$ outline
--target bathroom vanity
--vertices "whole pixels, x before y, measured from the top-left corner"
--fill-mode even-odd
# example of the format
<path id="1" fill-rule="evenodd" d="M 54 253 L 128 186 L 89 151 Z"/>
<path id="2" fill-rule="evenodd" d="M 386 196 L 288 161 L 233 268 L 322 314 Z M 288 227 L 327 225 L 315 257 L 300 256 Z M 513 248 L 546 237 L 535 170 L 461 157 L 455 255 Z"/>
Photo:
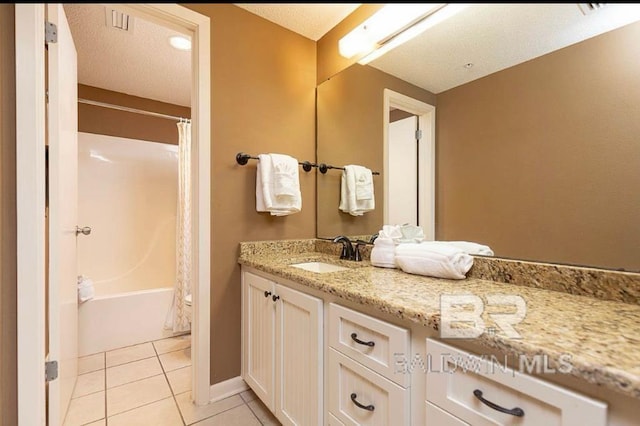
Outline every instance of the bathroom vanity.
<path id="1" fill-rule="evenodd" d="M 477 258 L 466 280 L 445 280 L 407 274 L 395 269 L 375 268 L 366 259 L 360 262 L 339 260 L 337 245 L 312 239 L 241 243 L 239 262 L 242 266 L 242 378 L 283 424 L 315 425 L 478 425 L 507 424 L 530 425 L 634 425 L 640 414 L 640 308 L 638 302 L 640 275 L 603 271 Z M 445 336 L 441 300 L 442 296 L 468 296 L 485 304 L 479 316 L 483 329 L 472 338 L 458 338 L 450 323 Z M 513 321 L 514 308 L 498 301 L 522 299 L 527 310 L 519 321 Z M 512 299 L 495 299 L 495 295 L 511 295 Z M 509 334 L 509 320 L 517 336 Z M 522 282 L 500 282 L 522 278 Z M 536 278 L 525 283 L 526 275 Z"/>

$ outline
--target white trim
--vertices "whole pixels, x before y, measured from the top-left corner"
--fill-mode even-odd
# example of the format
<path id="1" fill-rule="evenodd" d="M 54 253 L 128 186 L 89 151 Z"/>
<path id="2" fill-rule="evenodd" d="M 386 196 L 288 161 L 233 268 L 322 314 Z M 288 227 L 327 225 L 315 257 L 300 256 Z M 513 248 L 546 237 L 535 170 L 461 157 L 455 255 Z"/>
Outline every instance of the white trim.
<path id="1" fill-rule="evenodd" d="M 419 145 L 419 184 L 420 189 L 418 203 L 420 213 L 419 222 L 424 232 L 426 240 L 435 240 L 435 117 L 436 107 L 388 89 L 384 89 L 383 102 L 383 192 L 384 196 L 383 215 L 384 224 L 388 223 L 389 213 L 387 204 L 389 189 L 389 156 L 388 152 L 389 146 L 388 136 L 389 122 L 389 111 L 392 106 L 414 114 L 418 116 L 419 127 L 422 131 L 422 139 Z"/>
<path id="2" fill-rule="evenodd" d="M 241 393 L 249 388 L 245 381 L 239 376 L 221 382 L 217 383 L 211 386 L 210 391 L 211 398 L 210 402 L 212 403 L 229 397 Z"/>
<path id="3" fill-rule="evenodd" d="M 18 418 L 19 424 L 42 425 L 46 423 L 46 400 L 44 378 L 45 348 L 45 151 L 45 113 L 44 4 L 15 4 L 16 89 L 16 131 L 17 249 L 17 342 Z"/>
<path id="4" fill-rule="evenodd" d="M 210 129 L 211 110 L 210 105 L 210 18 L 176 4 L 153 4 L 141 5 L 127 4 L 126 6 L 145 19 L 189 33 L 192 37 L 192 129 L 192 159 L 198 159 L 192 162 L 194 196 L 192 230 L 194 250 L 197 254 L 194 258 L 194 270 L 192 288 L 193 305 L 191 358 L 192 362 L 192 397 L 196 405 L 206 405 L 210 399 L 210 275 L 210 237 L 211 233 L 210 224 L 210 164 L 211 152 Z"/>

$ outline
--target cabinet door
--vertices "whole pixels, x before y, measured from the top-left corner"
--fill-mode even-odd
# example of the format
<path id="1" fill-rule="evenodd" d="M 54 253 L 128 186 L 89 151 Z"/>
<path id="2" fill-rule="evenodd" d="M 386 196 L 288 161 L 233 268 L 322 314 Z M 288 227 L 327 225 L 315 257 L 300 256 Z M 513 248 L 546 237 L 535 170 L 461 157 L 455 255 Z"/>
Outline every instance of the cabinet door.
<path id="1" fill-rule="evenodd" d="M 275 304 L 272 298 L 275 284 L 271 281 L 245 271 L 242 275 L 242 286 L 243 300 L 242 313 L 243 347 L 242 352 L 243 378 L 255 393 L 270 410 L 274 411 L 274 346 Z"/>
<path id="2" fill-rule="evenodd" d="M 322 308 L 322 300 L 276 284 L 276 293 L 279 298 L 276 304 L 276 390 L 276 416 L 285 425 L 321 425 L 323 404 L 322 378 L 323 369 Z"/>

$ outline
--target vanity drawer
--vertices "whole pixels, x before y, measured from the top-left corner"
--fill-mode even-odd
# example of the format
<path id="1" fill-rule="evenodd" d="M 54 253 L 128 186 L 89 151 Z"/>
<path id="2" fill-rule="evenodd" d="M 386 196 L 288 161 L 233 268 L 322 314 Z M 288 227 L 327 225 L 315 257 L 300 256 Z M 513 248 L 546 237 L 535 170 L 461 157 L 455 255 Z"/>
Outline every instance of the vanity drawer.
<path id="1" fill-rule="evenodd" d="M 409 355 L 409 331 L 405 329 L 341 306 L 331 303 L 329 307 L 330 322 L 329 327 L 329 342 L 330 346 L 377 372 L 389 379 L 402 386 L 407 387 L 410 382 L 410 375 L 395 370 L 395 355 Z"/>
<path id="2" fill-rule="evenodd" d="M 607 405 L 600 402 L 531 376 L 519 372 L 490 360 L 447 345 L 435 340 L 427 339 L 427 352 L 431 359 L 431 366 L 426 379 L 426 400 L 468 423 L 475 425 L 491 425 L 514 424 L 523 425 L 602 426 L 606 425 Z M 491 403 L 512 411 L 510 415 L 489 406 Z M 516 407 L 523 411 L 523 416 L 515 416 Z M 482 403 L 481 398 L 488 402 Z"/>
<path id="3" fill-rule="evenodd" d="M 409 425 L 409 410 L 410 397 L 407 390 L 388 380 L 335 350 L 330 347 L 329 352 L 329 405 L 328 409 L 343 425 Z M 371 407 L 368 410 L 362 407 Z"/>
<path id="4" fill-rule="evenodd" d="M 425 426 L 469 426 L 468 424 L 455 417 L 429 402 L 425 402 Z"/>

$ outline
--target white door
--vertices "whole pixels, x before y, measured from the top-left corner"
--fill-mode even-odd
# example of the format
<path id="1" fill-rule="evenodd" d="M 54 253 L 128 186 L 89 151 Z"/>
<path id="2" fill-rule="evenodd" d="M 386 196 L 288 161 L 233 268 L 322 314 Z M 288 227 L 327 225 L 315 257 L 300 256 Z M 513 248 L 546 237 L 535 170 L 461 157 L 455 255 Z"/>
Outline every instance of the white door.
<path id="1" fill-rule="evenodd" d="M 255 393 L 270 410 L 274 411 L 274 334 L 275 310 L 273 297 L 274 293 L 274 285 L 271 281 L 248 272 L 243 272 L 242 277 L 242 313 L 243 347 L 242 352 L 243 378 Z"/>
<path id="2" fill-rule="evenodd" d="M 76 244 L 77 208 L 77 66 L 76 51 L 69 27 L 61 4 L 47 4 L 47 20 L 57 26 L 57 43 L 48 43 L 48 86 L 49 100 L 47 108 L 48 119 L 49 171 L 49 275 L 48 359 L 58 361 L 59 371 L 58 379 L 48 383 L 48 409 L 49 425 L 62 424 L 71 398 L 77 376 L 77 267 Z"/>
<path id="3" fill-rule="evenodd" d="M 418 157 L 416 137 L 417 123 L 417 116 L 411 116 L 397 121 L 389 123 L 389 134 L 388 159 L 389 163 L 388 224 L 402 224 L 423 225 L 418 223 Z"/>
<path id="4" fill-rule="evenodd" d="M 323 390 L 323 341 L 322 300 L 278 284 L 276 284 L 276 379 L 276 415 L 283 425 L 323 425 Z"/>

